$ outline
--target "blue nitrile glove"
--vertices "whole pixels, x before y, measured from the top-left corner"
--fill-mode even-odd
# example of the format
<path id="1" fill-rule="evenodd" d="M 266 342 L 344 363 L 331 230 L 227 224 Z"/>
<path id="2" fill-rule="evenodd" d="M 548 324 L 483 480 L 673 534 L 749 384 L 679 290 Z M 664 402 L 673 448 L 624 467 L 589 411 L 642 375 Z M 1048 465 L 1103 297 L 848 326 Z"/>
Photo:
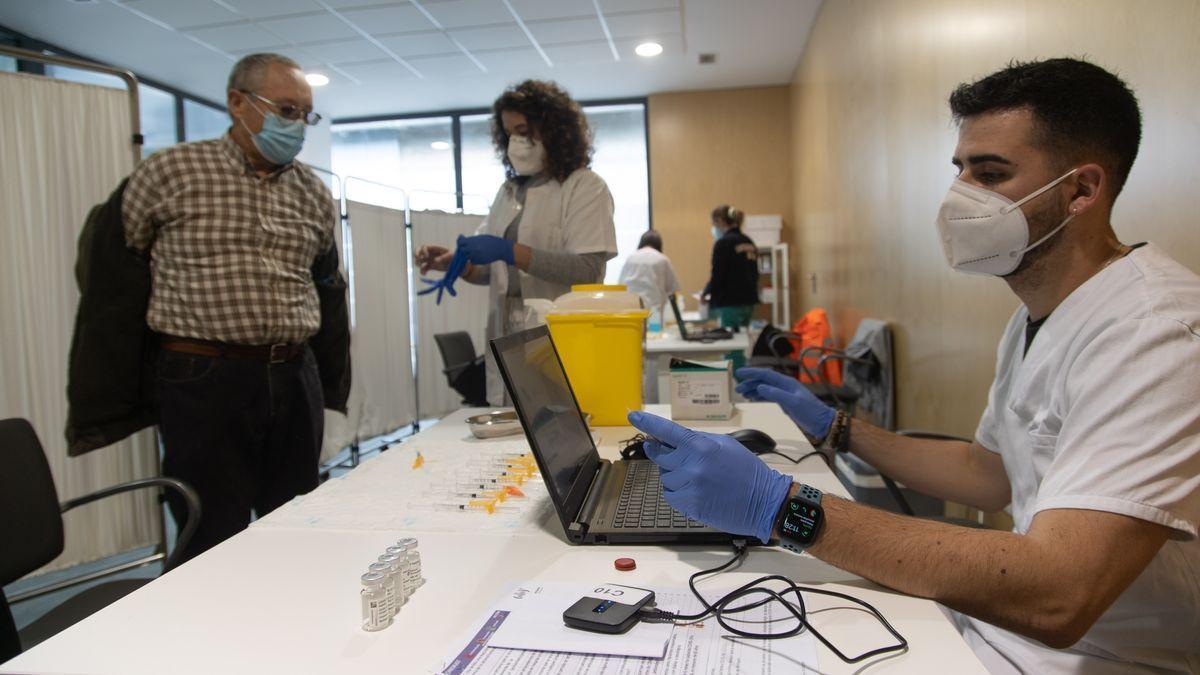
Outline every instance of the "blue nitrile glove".
<path id="1" fill-rule="evenodd" d="M 652 438 L 643 444 L 647 457 L 660 467 L 664 497 L 671 506 L 692 519 L 733 534 L 758 537 L 765 544 L 770 538 L 776 517 L 790 489 L 793 479 L 771 468 L 736 440 L 727 435 L 698 432 L 652 414 L 636 411 L 627 416 L 631 424 Z"/>
<path id="2" fill-rule="evenodd" d="M 503 261 L 510 265 L 514 265 L 514 242 L 494 235 L 477 235 L 469 237 L 460 235 L 457 241 L 458 251 L 463 251 L 471 263 L 483 265 L 499 261 Z"/>
<path id="3" fill-rule="evenodd" d="M 836 416 L 836 410 L 824 404 L 800 382 L 796 379 L 766 368 L 748 367 L 738 369 L 735 374 L 740 381 L 735 390 L 751 401 L 768 401 L 777 403 L 790 418 L 810 437 L 819 441 L 827 436 Z"/>
<path id="4" fill-rule="evenodd" d="M 459 248 L 455 253 L 443 277 L 436 280 L 425 278 L 419 279 L 429 286 L 416 294 L 425 295 L 437 291 L 436 305 L 441 303 L 443 291 L 449 292 L 450 296 L 457 296 L 453 285 L 468 263 L 466 254 Z"/>

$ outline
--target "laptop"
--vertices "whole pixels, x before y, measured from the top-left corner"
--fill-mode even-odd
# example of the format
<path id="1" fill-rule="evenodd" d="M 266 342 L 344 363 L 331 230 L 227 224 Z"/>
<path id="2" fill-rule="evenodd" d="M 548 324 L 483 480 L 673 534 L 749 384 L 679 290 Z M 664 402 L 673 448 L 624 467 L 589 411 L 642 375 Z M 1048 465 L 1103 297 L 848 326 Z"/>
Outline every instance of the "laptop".
<path id="1" fill-rule="evenodd" d="M 608 461 L 600 458 L 571 388 L 547 327 L 543 325 L 491 341 L 491 348 L 568 540 L 575 544 L 702 544 L 731 542 L 733 536 L 691 520 L 671 508 L 663 498 L 658 466 L 648 459 Z"/>
<path id="2" fill-rule="evenodd" d="M 697 342 L 711 342 L 728 339 L 732 339 L 732 332 L 726 328 L 721 328 L 705 329 L 699 332 L 693 333 L 689 331 L 680 311 L 675 294 L 670 294 L 669 300 L 681 337 L 684 341 Z"/>

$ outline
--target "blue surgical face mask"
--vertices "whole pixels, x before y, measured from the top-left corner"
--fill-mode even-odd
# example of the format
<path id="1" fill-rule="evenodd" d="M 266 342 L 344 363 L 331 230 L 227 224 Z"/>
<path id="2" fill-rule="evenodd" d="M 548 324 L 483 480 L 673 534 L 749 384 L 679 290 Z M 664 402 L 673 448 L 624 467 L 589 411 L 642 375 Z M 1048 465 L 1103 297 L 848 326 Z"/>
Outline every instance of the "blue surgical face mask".
<path id="1" fill-rule="evenodd" d="M 251 135 L 252 141 L 263 157 L 272 163 L 279 166 L 285 165 L 294 160 L 301 150 L 305 139 L 305 123 L 301 120 L 286 121 L 270 110 L 265 112 L 250 104 L 264 116 L 261 132 Z"/>
<path id="2" fill-rule="evenodd" d="M 711 229 L 712 235 L 714 240 L 719 239 L 723 236 L 723 230 L 714 224 Z"/>

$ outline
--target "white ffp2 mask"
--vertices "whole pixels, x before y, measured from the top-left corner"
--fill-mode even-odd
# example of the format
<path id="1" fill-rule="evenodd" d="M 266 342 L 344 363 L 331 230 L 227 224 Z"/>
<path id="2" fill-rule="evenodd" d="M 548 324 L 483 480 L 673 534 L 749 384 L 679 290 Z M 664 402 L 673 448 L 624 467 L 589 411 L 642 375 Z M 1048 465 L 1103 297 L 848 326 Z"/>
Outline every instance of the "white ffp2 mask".
<path id="1" fill-rule="evenodd" d="M 1070 213 L 1061 223 L 1040 239 L 1030 244 L 1028 222 L 1019 207 L 1050 189 L 1074 173 L 1077 169 L 1073 169 L 1015 203 L 1002 195 L 959 180 L 954 181 L 939 210 L 937 224 L 945 256 L 950 266 L 959 271 L 972 274 L 1003 276 L 1014 271 L 1019 265 L 1025 253 L 1040 245 L 1064 227 L 1075 215 Z"/>
<path id="2" fill-rule="evenodd" d="M 507 155 L 517 175 L 533 175 L 542 171 L 545 165 L 546 153 L 545 149 L 541 142 L 528 136 L 512 135 L 509 139 L 507 149 Z"/>

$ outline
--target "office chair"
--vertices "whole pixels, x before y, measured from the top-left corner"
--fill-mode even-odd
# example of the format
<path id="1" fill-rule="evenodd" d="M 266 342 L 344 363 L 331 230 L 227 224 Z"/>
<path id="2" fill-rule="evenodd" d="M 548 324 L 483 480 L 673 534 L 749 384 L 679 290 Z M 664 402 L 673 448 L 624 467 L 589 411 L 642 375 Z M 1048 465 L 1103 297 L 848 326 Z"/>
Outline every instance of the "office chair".
<path id="1" fill-rule="evenodd" d="M 462 404 L 472 407 L 487 407 L 484 357 L 476 354 L 472 339 L 466 331 L 459 331 L 433 335 L 445 365 L 443 372 L 446 376 L 450 387 L 463 397 Z"/>
<path id="2" fill-rule="evenodd" d="M 4 555 L 0 557 L 0 586 L 9 584 L 56 558 L 64 549 L 63 514 L 77 507 L 114 495 L 144 488 L 167 488 L 179 492 L 187 505 L 188 517 L 179 535 L 175 550 L 166 560 L 164 570 L 173 567 L 195 531 L 200 515 L 199 498 L 190 486 L 171 478 L 144 478 L 109 487 L 59 504 L 50 467 L 33 427 L 26 419 L 14 418 L 0 421 L 0 460 L 5 468 L 0 473 L 0 539 L 4 547 Z M 51 636 L 149 582 L 145 579 L 112 581 L 88 588 L 55 607 L 18 633 L 6 598 L 0 592 L 0 663 Z"/>

